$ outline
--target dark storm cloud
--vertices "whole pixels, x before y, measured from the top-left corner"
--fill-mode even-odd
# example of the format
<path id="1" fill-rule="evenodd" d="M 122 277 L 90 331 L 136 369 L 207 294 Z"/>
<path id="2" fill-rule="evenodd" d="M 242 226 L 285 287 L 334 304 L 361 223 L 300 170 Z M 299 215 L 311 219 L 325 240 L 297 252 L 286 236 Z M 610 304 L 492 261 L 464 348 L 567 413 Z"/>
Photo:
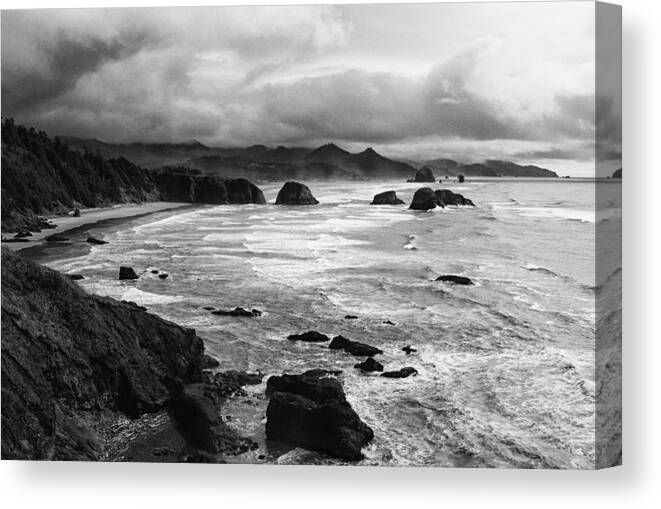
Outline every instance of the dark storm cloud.
<path id="1" fill-rule="evenodd" d="M 518 29 L 531 23 L 506 16 L 486 19 L 467 36 L 466 21 L 477 22 L 465 6 L 455 12 L 440 5 L 420 9 L 409 6 L 393 7 L 390 13 L 377 8 L 336 6 L 205 9 L 143 9 L 15 11 L 2 17 L 2 113 L 55 134 L 94 137 L 110 141 L 178 141 L 195 138 L 212 145 L 286 144 L 313 145 L 334 140 L 355 147 L 373 144 L 411 158 L 423 149 L 433 158 L 444 147 L 470 160 L 480 156 L 519 154 L 542 157 L 585 158 L 585 150 L 572 142 L 593 140 L 595 128 L 591 57 L 582 22 L 571 25 L 562 6 L 548 7 L 555 24 L 564 28 L 560 39 L 552 26 L 533 35 Z M 394 11 L 401 12 L 398 30 L 392 31 Z M 603 133 L 611 132 L 611 121 L 604 119 Z M 418 30 L 425 22 L 438 30 Z"/>
<path id="2" fill-rule="evenodd" d="M 25 111 L 37 109 L 44 103 L 54 99 L 73 87 L 81 76 L 95 71 L 107 62 L 125 58 L 143 48 L 148 39 L 147 34 L 123 34 L 112 40 L 105 40 L 98 38 L 74 39 L 61 32 L 56 39 L 48 43 L 40 42 L 37 47 L 45 64 L 39 68 L 22 69 L 14 66 L 6 59 L 3 49 L 2 80 L 2 103 L 3 115 L 19 115 Z"/>

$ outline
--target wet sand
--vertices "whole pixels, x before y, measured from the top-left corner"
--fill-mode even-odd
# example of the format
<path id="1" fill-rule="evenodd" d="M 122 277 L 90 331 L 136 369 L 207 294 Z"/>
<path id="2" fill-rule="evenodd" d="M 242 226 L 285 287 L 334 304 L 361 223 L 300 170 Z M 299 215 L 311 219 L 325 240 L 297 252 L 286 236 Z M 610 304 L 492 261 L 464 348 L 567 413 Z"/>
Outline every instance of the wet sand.
<path id="1" fill-rule="evenodd" d="M 69 216 L 52 216 L 48 218 L 58 227 L 51 229 L 45 229 L 40 232 L 33 232 L 28 242 L 2 242 L 2 246 L 15 251 L 21 251 L 24 256 L 33 259 L 41 259 L 51 248 L 57 248 L 58 256 L 65 256 L 68 251 L 88 249 L 92 246 L 85 241 L 85 234 L 88 229 L 109 226 L 113 224 L 120 224 L 130 220 L 165 211 L 197 207 L 197 204 L 174 202 L 152 202 L 143 204 L 120 205 L 108 208 L 90 209 L 81 210 L 81 216 L 77 217 Z M 65 234 L 71 241 L 61 242 L 47 242 L 45 238 L 56 233 Z M 6 233 L 3 238 L 13 238 L 14 233 Z"/>

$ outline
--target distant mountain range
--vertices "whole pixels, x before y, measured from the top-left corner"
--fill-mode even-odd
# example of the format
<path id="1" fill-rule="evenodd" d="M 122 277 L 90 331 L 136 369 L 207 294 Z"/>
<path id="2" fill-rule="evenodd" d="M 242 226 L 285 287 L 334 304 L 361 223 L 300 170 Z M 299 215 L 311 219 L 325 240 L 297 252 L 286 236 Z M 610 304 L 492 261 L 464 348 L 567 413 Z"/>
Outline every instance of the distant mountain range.
<path id="1" fill-rule="evenodd" d="M 407 160 L 399 161 L 382 156 L 371 148 L 358 153 L 352 153 L 332 143 L 313 149 L 302 147 L 283 147 L 270 148 L 264 145 L 255 145 L 245 148 L 213 148 L 196 141 L 167 144 L 146 144 L 142 143 L 112 144 L 100 141 L 68 137 L 64 139 L 71 148 L 96 152 L 107 158 L 123 157 L 142 167 L 155 168 L 166 166 L 187 166 L 221 178 L 246 178 L 258 181 L 279 181 L 291 179 L 407 179 L 412 178 L 420 167 L 426 166 L 432 169 L 436 177 L 463 175 L 469 177 L 559 177 L 556 173 L 550 170 L 530 165 L 524 166 L 505 161 L 490 160 L 480 163 L 466 164 L 449 159 L 437 159 L 422 161 Z"/>

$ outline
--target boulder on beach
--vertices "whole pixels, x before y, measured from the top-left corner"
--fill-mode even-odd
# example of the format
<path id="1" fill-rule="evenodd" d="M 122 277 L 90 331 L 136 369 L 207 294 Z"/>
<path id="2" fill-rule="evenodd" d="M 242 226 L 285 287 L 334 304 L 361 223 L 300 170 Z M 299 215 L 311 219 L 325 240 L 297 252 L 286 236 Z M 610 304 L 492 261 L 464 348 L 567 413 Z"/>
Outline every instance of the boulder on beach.
<path id="1" fill-rule="evenodd" d="M 136 273 L 132 267 L 124 266 L 120 266 L 119 275 L 119 280 L 131 280 L 138 279 L 139 277 Z"/>
<path id="2" fill-rule="evenodd" d="M 103 245 L 109 243 L 106 241 L 101 240 L 90 236 L 86 240 L 87 243 L 98 245 Z"/>
<path id="3" fill-rule="evenodd" d="M 81 215 L 81 213 L 79 209 L 77 207 L 73 212 L 73 217 L 80 217 Z"/>
<path id="4" fill-rule="evenodd" d="M 319 203 L 314 197 L 309 189 L 306 185 L 296 182 L 291 181 L 284 184 L 277 196 L 275 204 L 278 205 L 315 205 Z"/>
<path id="5" fill-rule="evenodd" d="M 427 210 L 434 209 L 438 204 L 438 197 L 431 188 L 419 188 L 415 193 L 409 208 L 415 210 Z"/>
<path id="6" fill-rule="evenodd" d="M 441 190 L 436 190 L 435 193 L 438 199 L 438 202 L 444 206 L 449 205 L 475 206 L 471 200 L 466 198 L 462 195 L 451 191 L 446 189 Z"/>
<path id="7" fill-rule="evenodd" d="M 323 334 L 316 331 L 309 331 L 305 333 L 289 335 L 287 339 L 293 341 L 316 342 L 325 342 L 330 340 L 330 338 Z"/>
<path id="8" fill-rule="evenodd" d="M 370 345 L 345 338 L 344 336 L 339 335 L 334 337 L 329 345 L 329 349 L 336 350 L 343 350 L 355 356 L 364 356 L 369 357 L 383 353 L 383 351 Z"/>
<path id="9" fill-rule="evenodd" d="M 415 176 L 412 181 L 415 182 L 435 182 L 436 180 L 432 171 L 430 167 L 424 166 L 417 171 Z"/>
<path id="10" fill-rule="evenodd" d="M 395 371 L 391 371 L 382 373 L 381 376 L 387 378 L 405 378 L 413 375 L 417 375 L 418 373 L 416 369 L 412 367 L 404 367 L 399 370 Z"/>
<path id="11" fill-rule="evenodd" d="M 25 229 L 19 229 L 17 233 L 14 236 L 14 238 L 21 238 L 30 237 L 33 235 L 32 234 L 29 230 L 24 228 Z"/>
<path id="12" fill-rule="evenodd" d="M 271 376 L 267 383 L 267 394 L 270 398 L 267 410 L 266 435 L 268 439 L 322 452 L 345 460 L 356 461 L 362 459 L 361 449 L 374 437 L 372 429 L 363 422 L 347 401 L 341 385 L 337 379 L 328 377 L 323 370 L 312 370 L 300 375 Z"/>
<path id="13" fill-rule="evenodd" d="M 399 205 L 404 204 L 404 201 L 398 198 L 395 191 L 386 191 L 381 193 L 376 194 L 370 204 L 373 205 Z"/>
<path id="14" fill-rule="evenodd" d="M 368 372 L 383 371 L 384 366 L 373 358 L 374 357 L 369 357 L 364 361 L 360 363 L 355 364 L 354 367 L 363 371 Z"/>
<path id="15" fill-rule="evenodd" d="M 220 310 L 212 311 L 212 314 L 223 316 L 242 317 L 254 317 L 261 316 L 262 312 L 256 309 L 248 310 L 241 307 L 236 307 L 232 310 Z"/>
<path id="16" fill-rule="evenodd" d="M 474 285 L 471 279 L 467 277 L 454 275 L 442 275 L 437 277 L 435 281 L 439 281 L 452 283 L 460 285 Z"/>
<path id="17" fill-rule="evenodd" d="M 465 178 L 463 174 L 459 174 L 461 175 L 458 175 L 458 181 L 459 183 L 463 183 L 465 180 Z"/>

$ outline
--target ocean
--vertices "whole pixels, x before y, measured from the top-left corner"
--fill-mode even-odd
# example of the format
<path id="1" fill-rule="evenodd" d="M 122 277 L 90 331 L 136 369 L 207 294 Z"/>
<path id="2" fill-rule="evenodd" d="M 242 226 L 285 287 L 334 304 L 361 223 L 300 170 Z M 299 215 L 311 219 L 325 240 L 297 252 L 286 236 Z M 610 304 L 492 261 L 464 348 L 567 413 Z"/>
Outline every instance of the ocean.
<path id="1" fill-rule="evenodd" d="M 364 449 L 364 465 L 543 468 L 593 468 L 595 461 L 595 221 L 621 222 L 619 184 L 613 184 L 608 208 L 595 215 L 595 182 L 587 179 L 486 179 L 479 181 L 431 185 L 460 193 L 474 201 L 477 207 L 451 207 L 424 212 L 412 211 L 403 206 L 370 206 L 374 194 L 393 189 L 407 204 L 421 184 L 394 182 L 306 182 L 321 205 L 297 207 L 271 205 L 282 183 L 261 185 L 269 205 L 213 206 L 156 214 L 115 225 L 88 229 L 110 243 L 90 250 L 45 258 L 46 264 L 60 271 L 82 273 L 86 278 L 78 283 L 90 292 L 136 302 L 162 317 L 196 329 L 210 353 L 221 361 L 220 369 L 259 371 L 268 375 L 318 368 L 339 370 L 350 404 L 375 433 L 374 441 Z M 288 335 L 312 330 L 342 336 L 381 348 L 385 353 L 378 357 L 388 371 L 412 365 L 419 375 L 399 380 L 363 374 L 352 366 L 360 359 L 322 345 L 287 341 Z M 231 400 L 223 409 L 237 429 L 264 445 L 265 399 L 264 385 L 247 388 L 248 396 Z M 265 444 L 266 463 L 342 463 L 322 455 Z M 212 315 L 204 306 L 258 308 L 264 313 L 259 318 L 237 318 Z M 461 286 L 433 281 L 442 273 L 471 277 L 475 286 Z M 117 281 L 119 265 L 130 265 L 142 276 L 136 281 Z M 235 458 L 242 463 L 255 461 L 254 452 Z M 400 348 L 410 344 L 418 351 L 408 356 Z M 168 272 L 169 278 L 161 280 L 150 269 Z"/>

